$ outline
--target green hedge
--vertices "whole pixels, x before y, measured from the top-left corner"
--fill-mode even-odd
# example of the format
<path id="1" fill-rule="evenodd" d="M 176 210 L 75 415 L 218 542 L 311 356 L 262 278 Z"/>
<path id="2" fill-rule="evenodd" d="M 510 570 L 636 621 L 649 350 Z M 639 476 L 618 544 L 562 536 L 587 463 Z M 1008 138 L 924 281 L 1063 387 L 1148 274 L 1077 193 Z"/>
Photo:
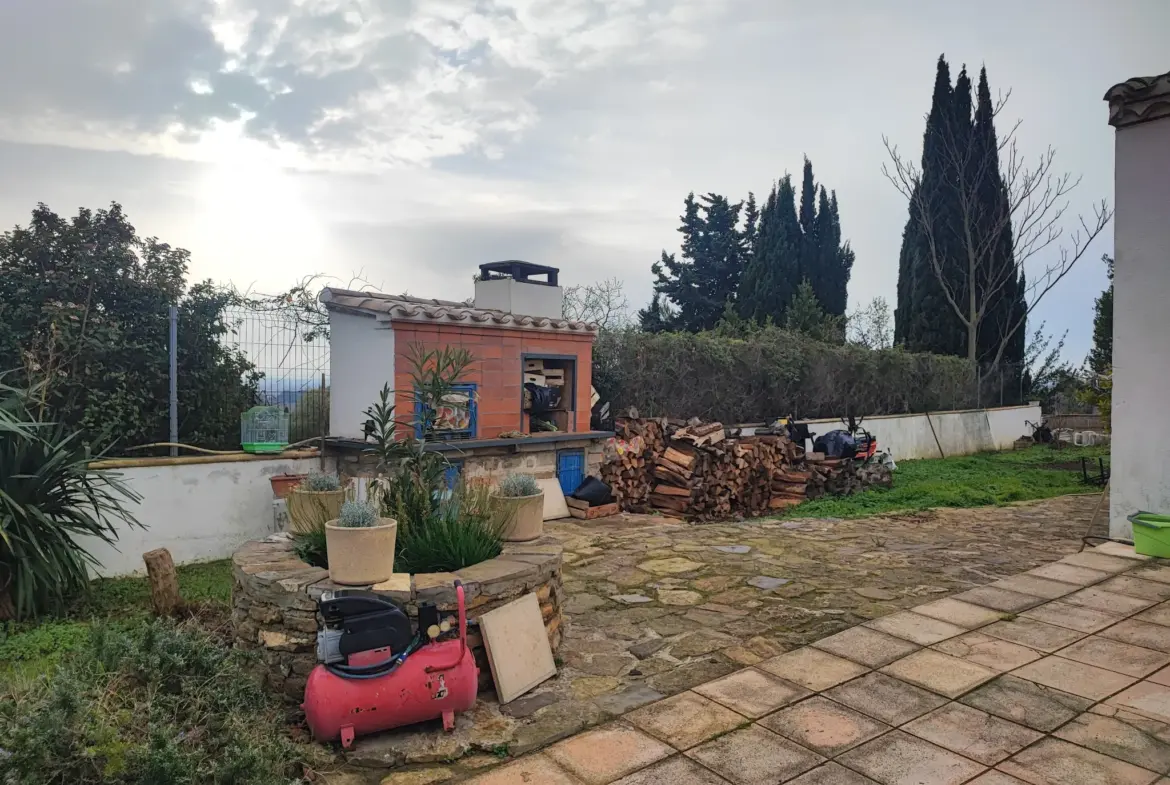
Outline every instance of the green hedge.
<path id="1" fill-rule="evenodd" d="M 614 413 L 622 414 L 632 405 L 641 416 L 697 417 L 731 423 L 759 422 L 791 413 L 801 418 L 838 417 L 848 412 L 866 416 L 977 407 L 979 399 L 975 372 L 963 358 L 820 343 L 802 334 L 773 327 L 762 327 L 740 336 L 721 330 L 696 333 L 647 333 L 634 330 L 602 332 L 593 352 L 593 382 L 603 400 L 611 401 Z"/>

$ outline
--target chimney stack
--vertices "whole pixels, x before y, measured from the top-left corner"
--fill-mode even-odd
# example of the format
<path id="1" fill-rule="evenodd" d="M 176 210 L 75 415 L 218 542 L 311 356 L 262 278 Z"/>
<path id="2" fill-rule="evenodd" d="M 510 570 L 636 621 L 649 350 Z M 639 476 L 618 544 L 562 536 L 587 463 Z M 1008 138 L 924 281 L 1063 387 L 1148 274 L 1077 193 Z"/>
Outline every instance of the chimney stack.
<path id="1" fill-rule="evenodd" d="M 559 269 L 516 260 L 480 264 L 480 279 L 476 281 L 474 303 L 476 308 L 496 310 L 522 315 L 556 318 L 563 318 L 563 290 L 558 284 Z M 534 280 L 532 276 L 544 276 L 545 280 Z"/>

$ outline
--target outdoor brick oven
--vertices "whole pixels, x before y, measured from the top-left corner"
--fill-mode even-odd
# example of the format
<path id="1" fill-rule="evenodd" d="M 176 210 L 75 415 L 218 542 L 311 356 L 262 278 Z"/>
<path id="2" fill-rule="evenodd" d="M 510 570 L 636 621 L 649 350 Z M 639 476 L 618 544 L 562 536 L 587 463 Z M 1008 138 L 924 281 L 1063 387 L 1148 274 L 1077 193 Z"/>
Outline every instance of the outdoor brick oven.
<path id="1" fill-rule="evenodd" d="M 515 470 L 543 478 L 559 477 L 565 493 L 571 492 L 584 475 L 599 471 L 603 441 L 612 434 L 590 430 L 593 390 L 591 380 L 592 348 L 597 325 L 562 318 L 562 293 L 556 268 L 515 261 L 481 264 L 473 302 L 458 302 L 327 288 L 320 296 L 330 315 L 330 449 L 336 453 L 342 474 L 362 477 L 373 469 L 365 438 L 365 411 L 377 398 L 385 383 L 400 391 L 411 387 L 410 358 L 412 351 L 454 347 L 468 348 L 476 360 L 459 389 L 467 396 L 430 439 L 429 449 L 447 452 L 454 469 L 466 478 L 498 479 Z M 560 400 L 553 411 L 537 414 L 525 409 L 525 382 L 557 388 Z M 407 422 L 413 413 L 399 410 L 400 422 Z"/>

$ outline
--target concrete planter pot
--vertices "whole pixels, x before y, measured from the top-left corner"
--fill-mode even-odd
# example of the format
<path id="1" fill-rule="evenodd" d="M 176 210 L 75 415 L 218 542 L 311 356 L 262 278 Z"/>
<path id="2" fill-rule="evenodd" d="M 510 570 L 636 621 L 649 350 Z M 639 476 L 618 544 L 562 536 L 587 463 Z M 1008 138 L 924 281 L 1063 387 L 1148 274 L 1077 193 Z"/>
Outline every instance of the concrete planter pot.
<path id="1" fill-rule="evenodd" d="M 510 542 L 523 542 L 539 538 L 543 533 L 544 494 L 541 492 L 534 495 L 519 497 L 492 496 L 498 509 L 507 519 L 504 530 L 504 540 Z"/>
<path id="2" fill-rule="evenodd" d="M 316 530 L 326 523 L 337 519 L 346 494 L 345 488 L 334 491 L 308 491 L 299 486 L 292 489 L 286 500 L 291 529 L 292 533 L 305 533 Z"/>
<path id="3" fill-rule="evenodd" d="M 339 526 L 334 519 L 325 524 L 326 540 L 330 579 L 336 583 L 346 585 L 369 585 L 383 582 L 389 578 L 393 572 L 397 527 L 396 519 L 380 517 L 378 526 L 360 528 Z"/>

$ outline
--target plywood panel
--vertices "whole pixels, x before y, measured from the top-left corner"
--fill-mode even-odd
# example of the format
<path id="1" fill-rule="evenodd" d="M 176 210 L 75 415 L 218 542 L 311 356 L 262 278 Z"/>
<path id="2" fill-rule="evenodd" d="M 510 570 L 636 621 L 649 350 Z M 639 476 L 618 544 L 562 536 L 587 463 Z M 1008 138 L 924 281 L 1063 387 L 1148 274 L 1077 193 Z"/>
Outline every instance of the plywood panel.
<path id="1" fill-rule="evenodd" d="M 556 675 L 556 668 L 537 597 L 530 593 L 500 608 L 488 612 L 479 618 L 479 622 L 498 697 L 502 704 L 509 702 L 546 680 Z"/>

